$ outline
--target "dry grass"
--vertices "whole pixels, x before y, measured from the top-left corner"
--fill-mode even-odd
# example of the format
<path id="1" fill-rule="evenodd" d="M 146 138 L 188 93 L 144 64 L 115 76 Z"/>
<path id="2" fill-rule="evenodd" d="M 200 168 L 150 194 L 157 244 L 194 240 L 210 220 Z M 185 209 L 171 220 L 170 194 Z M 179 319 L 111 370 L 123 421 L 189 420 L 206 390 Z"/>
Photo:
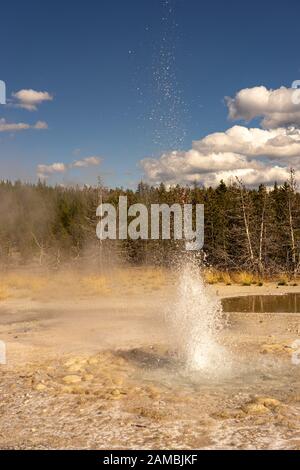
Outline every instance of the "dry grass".
<path id="1" fill-rule="evenodd" d="M 221 271 L 214 270 L 210 270 L 205 272 L 204 276 L 206 281 L 210 284 L 214 284 L 221 283 L 226 285 L 237 284 L 245 286 L 249 286 L 253 284 L 257 284 L 263 282 L 257 275 L 244 271 L 240 272 L 232 273 Z"/>
<path id="2" fill-rule="evenodd" d="M 107 278 L 103 276 L 97 276 L 96 275 L 92 276 L 84 277 L 84 278 L 80 280 L 80 286 L 84 293 L 90 294 L 93 295 L 105 295 L 110 293 L 111 289 L 109 285 L 109 282 Z"/>
<path id="3" fill-rule="evenodd" d="M 146 268 L 125 268 L 116 270 L 114 274 L 114 285 L 120 289 L 124 289 L 133 293 L 141 289 L 147 291 L 157 291 L 163 289 L 167 284 L 172 276 L 169 271 L 158 268 L 144 267 Z"/>
<path id="4" fill-rule="evenodd" d="M 64 299 L 89 296 L 120 295 L 136 295 L 145 294 L 154 295 L 173 285 L 177 274 L 170 270 L 152 267 L 126 267 L 113 269 L 106 273 L 90 274 L 71 271 L 63 271 L 52 273 L 35 274 L 23 272 L 2 274 L 0 278 L 0 302 L 10 297 L 30 297 L 35 300 Z M 273 282 L 280 286 L 297 285 L 297 279 L 290 280 L 287 274 L 278 275 L 271 278 L 262 278 L 246 271 L 236 272 L 219 271 L 214 269 L 207 269 L 204 273 L 205 281 L 209 284 L 237 285 L 248 286 L 254 285 L 261 286 L 265 283 Z"/>
<path id="5" fill-rule="evenodd" d="M 286 286 L 288 284 L 289 280 L 289 278 L 287 274 L 281 274 L 277 279 L 278 285 L 281 286 Z"/>
<path id="6" fill-rule="evenodd" d="M 217 284 L 219 283 L 227 285 L 235 284 L 244 286 L 248 286 L 255 285 L 262 286 L 267 283 L 276 283 L 280 286 L 285 286 L 289 285 L 296 286 L 300 283 L 300 279 L 290 279 L 288 275 L 284 273 L 276 275 L 271 277 L 267 276 L 263 277 L 256 274 L 245 271 L 235 272 L 217 271 L 219 270 L 210 269 L 203 272 L 205 280 L 208 284 Z"/>
<path id="7" fill-rule="evenodd" d="M 6 299 L 10 297 L 10 293 L 7 287 L 1 283 L 0 286 L 0 301 L 6 300 Z"/>
<path id="8" fill-rule="evenodd" d="M 12 273 L 7 275 L 2 279 L 2 283 L 9 289 L 28 290 L 32 292 L 38 292 L 47 286 L 47 281 L 44 277 L 38 276 L 33 276 L 29 274 L 16 274 Z"/>
<path id="9" fill-rule="evenodd" d="M 207 283 L 212 285 L 218 283 L 219 281 L 219 275 L 217 271 L 209 270 L 204 272 L 204 278 Z"/>
<path id="10" fill-rule="evenodd" d="M 245 271 L 241 271 L 243 272 L 235 273 L 232 276 L 233 281 L 237 284 L 239 284 L 245 286 L 250 286 L 253 284 L 257 284 L 262 280 L 256 275 Z"/>
<path id="11" fill-rule="evenodd" d="M 142 291 L 147 292 L 153 292 L 161 290 L 165 287 L 172 277 L 170 273 L 165 270 L 158 268 L 130 268 L 112 269 L 106 273 L 102 274 L 88 274 L 71 271 L 64 271 L 53 273 L 29 274 L 25 272 L 11 273 L 3 274 L 0 280 L 0 300 L 9 296 L 24 297 L 29 297 L 36 299 L 64 298 L 90 295 L 95 296 L 109 295 L 111 293 L 134 294 Z"/>
<path id="12" fill-rule="evenodd" d="M 212 284 L 223 283 L 227 285 L 231 285 L 232 284 L 232 280 L 231 275 L 227 272 L 223 271 L 209 270 L 204 272 L 204 276 L 205 280 L 208 284 Z"/>

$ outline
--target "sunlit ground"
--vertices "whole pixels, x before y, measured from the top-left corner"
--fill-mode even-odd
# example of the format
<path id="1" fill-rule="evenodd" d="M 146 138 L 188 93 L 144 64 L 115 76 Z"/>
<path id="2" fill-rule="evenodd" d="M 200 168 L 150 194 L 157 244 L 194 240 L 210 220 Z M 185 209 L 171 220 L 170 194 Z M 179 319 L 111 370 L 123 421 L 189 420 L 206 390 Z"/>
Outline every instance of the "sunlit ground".
<path id="1" fill-rule="evenodd" d="M 226 368 L 221 365 L 218 373 L 211 377 L 201 371 L 187 370 L 165 313 L 173 307 L 177 293 L 177 273 L 155 268 L 117 268 L 103 274 L 65 271 L 51 274 L 29 272 L 9 273 L 1 275 L 0 338 L 7 344 L 7 365 L 1 365 L 0 447 L 45 449 L 60 448 L 110 448 L 114 449 L 143 448 L 194 448 L 300 448 L 299 416 L 300 412 L 300 366 L 293 364 L 293 343 L 300 335 L 299 315 L 230 313 L 228 324 L 218 339 L 227 352 L 230 367 Z M 262 286 L 241 284 L 229 285 L 220 282 L 208 288 L 222 296 L 256 293 L 274 293 L 298 290 L 294 285 L 278 287 L 277 283 L 266 283 Z"/>

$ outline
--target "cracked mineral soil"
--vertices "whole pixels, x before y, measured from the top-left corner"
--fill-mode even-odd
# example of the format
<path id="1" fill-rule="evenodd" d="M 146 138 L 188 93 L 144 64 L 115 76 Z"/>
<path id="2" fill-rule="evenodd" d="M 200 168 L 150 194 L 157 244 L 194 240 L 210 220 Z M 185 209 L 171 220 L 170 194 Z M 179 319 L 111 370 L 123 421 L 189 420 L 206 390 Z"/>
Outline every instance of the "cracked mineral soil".
<path id="1" fill-rule="evenodd" d="M 0 449 L 262 449 L 300 449 L 300 366 L 292 363 L 292 345 L 300 334 L 300 315 L 230 313 L 228 326 L 222 334 L 222 342 L 230 353 L 232 362 L 230 372 L 210 378 L 199 372 L 188 372 L 178 354 L 164 317 L 164 307 L 172 301 L 172 290 L 169 285 L 154 293 L 146 291 L 133 293 L 115 292 L 99 298 L 94 296 L 57 299 L 53 296 L 34 300 L 26 297 L 5 299 L 0 305 L 0 339 L 7 343 L 7 365 L 0 365 Z M 219 288 L 219 296 L 247 294 L 248 290 L 236 287 L 234 292 Z"/>

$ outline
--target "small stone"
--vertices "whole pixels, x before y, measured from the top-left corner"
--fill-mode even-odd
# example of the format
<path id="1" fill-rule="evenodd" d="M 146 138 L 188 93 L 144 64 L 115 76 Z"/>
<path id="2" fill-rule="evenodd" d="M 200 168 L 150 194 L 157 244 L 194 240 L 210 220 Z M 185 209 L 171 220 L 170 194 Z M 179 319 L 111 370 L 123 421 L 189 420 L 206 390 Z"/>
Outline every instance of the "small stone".
<path id="1" fill-rule="evenodd" d="M 293 350 L 290 346 L 286 344 L 274 343 L 272 344 L 264 344 L 261 348 L 261 353 L 264 354 L 292 354 Z"/>
<path id="2" fill-rule="evenodd" d="M 249 403 L 247 404 L 246 404 L 241 407 L 242 411 L 248 415 L 261 415 L 265 414 L 270 413 L 270 412 L 269 408 L 268 408 L 262 404 L 256 403 Z"/>
<path id="3" fill-rule="evenodd" d="M 88 364 L 93 365 L 94 365 L 98 364 L 99 360 L 98 359 L 94 357 L 95 358 L 91 358 L 88 360 Z"/>
<path id="4" fill-rule="evenodd" d="M 44 384 L 40 383 L 41 384 L 37 384 L 35 387 L 35 390 L 41 392 L 45 391 L 47 388 Z"/>
<path id="5" fill-rule="evenodd" d="M 62 389 L 62 393 L 72 394 L 73 392 L 73 387 L 69 386 L 63 386 Z"/>
<path id="6" fill-rule="evenodd" d="M 279 401 L 273 398 L 267 397 L 259 397 L 261 398 L 257 398 L 256 401 L 259 404 L 261 404 L 270 409 L 273 410 L 277 408 L 283 404 Z"/>
<path id="7" fill-rule="evenodd" d="M 78 360 L 77 358 L 71 358 L 63 364 L 67 367 L 69 367 L 75 364 Z"/>
<path id="8" fill-rule="evenodd" d="M 69 372 L 78 372 L 82 370 L 83 367 L 84 366 L 78 363 L 71 365 L 68 369 Z"/>
<path id="9" fill-rule="evenodd" d="M 66 361 L 64 364 L 65 367 L 69 367 L 75 365 L 75 364 L 79 364 L 83 365 L 86 364 L 87 360 L 80 357 L 73 357 Z"/>
<path id="10" fill-rule="evenodd" d="M 86 391 L 83 387 L 79 386 L 73 386 L 72 389 L 72 394 L 81 395 L 85 394 L 86 392 Z"/>
<path id="11" fill-rule="evenodd" d="M 92 381 L 94 378 L 95 377 L 91 374 L 87 374 L 84 376 L 84 380 L 87 381 Z"/>
<path id="12" fill-rule="evenodd" d="M 77 375 L 68 375 L 63 378 L 63 382 L 67 384 L 75 384 L 81 382 L 81 377 L 80 377 Z"/>
<path id="13" fill-rule="evenodd" d="M 220 412 L 213 414 L 213 418 L 226 420 L 233 419 L 241 419 L 246 417 L 245 412 L 240 409 L 236 410 L 224 410 Z"/>
<path id="14" fill-rule="evenodd" d="M 117 377 L 112 379 L 113 383 L 114 384 L 118 386 L 122 386 L 124 381 L 122 378 Z"/>

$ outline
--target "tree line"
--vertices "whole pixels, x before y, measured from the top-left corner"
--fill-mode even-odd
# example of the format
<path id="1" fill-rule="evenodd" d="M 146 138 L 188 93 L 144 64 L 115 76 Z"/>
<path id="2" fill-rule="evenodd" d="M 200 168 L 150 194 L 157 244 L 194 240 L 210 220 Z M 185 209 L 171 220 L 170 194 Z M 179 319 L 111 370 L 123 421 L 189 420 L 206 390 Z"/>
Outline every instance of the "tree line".
<path id="1" fill-rule="evenodd" d="M 203 256 L 206 264 L 217 269 L 232 271 L 246 270 L 264 275 L 285 272 L 295 276 L 300 273 L 300 194 L 297 190 L 295 171 L 291 170 L 289 179 L 282 185 L 275 184 L 271 189 L 261 185 L 257 188 L 246 188 L 241 180 L 236 179 L 230 184 L 225 184 L 222 180 L 216 188 L 195 185 L 188 187 L 177 186 L 167 189 L 163 183 L 157 187 L 141 182 L 135 191 L 123 188 L 87 187 L 72 187 L 50 186 L 41 181 L 35 184 L 5 181 L 0 182 L 0 262 L 2 268 L 31 263 L 53 269 L 58 268 L 65 263 L 76 265 L 83 263 L 101 268 L 108 262 L 120 262 L 138 264 L 159 264 L 170 265 L 175 254 L 184 250 L 182 242 L 162 240 L 149 240 L 99 241 L 96 236 L 97 217 L 96 210 L 100 202 L 107 202 L 117 206 L 120 194 L 128 197 L 128 204 L 142 203 L 149 207 L 152 204 L 204 204 L 205 214 L 205 241 Z"/>

